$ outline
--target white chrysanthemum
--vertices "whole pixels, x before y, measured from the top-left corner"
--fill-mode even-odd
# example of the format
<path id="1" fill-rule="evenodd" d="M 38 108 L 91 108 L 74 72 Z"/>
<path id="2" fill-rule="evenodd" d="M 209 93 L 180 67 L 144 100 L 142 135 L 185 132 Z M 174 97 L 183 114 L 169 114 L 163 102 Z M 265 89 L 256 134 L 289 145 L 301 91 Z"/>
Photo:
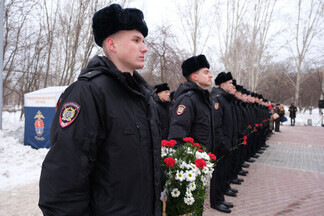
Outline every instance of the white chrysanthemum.
<path id="1" fill-rule="evenodd" d="M 207 178 L 203 176 L 202 175 L 201 180 L 203 184 L 203 186 L 208 186 L 209 184 L 208 185 L 209 182 Z"/>
<path id="2" fill-rule="evenodd" d="M 174 188 L 171 193 L 171 196 L 174 197 L 179 197 L 181 193 L 180 192 L 177 188 Z"/>
<path id="3" fill-rule="evenodd" d="M 186 169 L 192 169 L 192 163 L 190 163 L 188 164 L 187 162 Z"/>
<path id="4" fill-rule="evenodd" d="M 190 190 L 187 188 L 185 196 L 188 197 L 192 197 L 192 194 L 191 190 Z"/>
<path id="5" fill-rule="evenodd" d="M 167 156 L 167 153 L 165 151 L 161 151 L 161 156 L 162 158 Z"/>
<path id="6" fill-rule="evenodd" d="M 186 197 L 184 198 L 184 202 L 188 205 L 192 205 L 195 201 L 193 197 L 191 195 L 190 197 Z"/>
<path id="7" fill-rule="evenodd" d="M 195 170 L 196 166 L 194 163 L 190 163 L 190 168 L 193 170 Z"/>
<path id="8" fill-rule="evenodd" d="M 199 159 L 203 157 L 201 152 L 198 152 L 197 150 L 195 157 L 196 155 L 196 159 Z"/>
<path id="9" fill-rule="evenodd" d="M 190 182 L 187 188 L 188 190 L 193 191 L 196 189 L 196 185 L 195 182 L 191 182 L 191 184 Z"/>
<path id="10" fill-rule="evenodd" d="M 207 162 L 207 167 L 212 168 L 214 168 L 214 164 L 210 162 L 207 160 L 206 164 Z"/>
<path id="11" fill-rule="evenodd" d="M 210 173 L 210 169 L 208 167 L 204 167 L 202 170 L 202 172 L 208 175 Z"/>
<path id="12" fill-rule="evenodd" d="M 174 153 L 175 151 L 176 150 L 172 148 L 168 148 L 168 152 L 170 153 Z"/>
<path id="13" fill-rule="evenodd" d="M 196 175 L 194 171 L 192 170 L 188 170 L 187 172 L 186 170 L 185 176 L 186 180 L 190 182 L 195 181 L 196 177 Z"/>
<path id="14" fill-rule="evenodd" d="M 189 147 L 187 147 L 187 153 L 189 154 L 193 154 L 193 152 L 191 148 Z"/>
<path id="15" fill-rule="evenodd" d="M 187 169 L 188 165 L 185 161 L 183 161 L 180 166 L 181 169 Z"/>
<path id="16" fill-rule="evenodd" d="M 184 172 L 182 171 L 177 170 L 176 176 L 175 179 L 181 181 L 181 182 L 186 178 Z"/>
<path id="17" fill-rule="evenodd" d="M 191 163 L 190 165 L 190 169 L 194 172 L 195 172 L 196 176 L 201 175 L 201 171 L 200 170 L 195 164 Z"/>
<path id="18" fill-rule="evenodd" d="M 201 175 L 201 170 L 197 167 L 196 166 L 194 172 L 196 173 L 196 177 L 197 176 Z"/>

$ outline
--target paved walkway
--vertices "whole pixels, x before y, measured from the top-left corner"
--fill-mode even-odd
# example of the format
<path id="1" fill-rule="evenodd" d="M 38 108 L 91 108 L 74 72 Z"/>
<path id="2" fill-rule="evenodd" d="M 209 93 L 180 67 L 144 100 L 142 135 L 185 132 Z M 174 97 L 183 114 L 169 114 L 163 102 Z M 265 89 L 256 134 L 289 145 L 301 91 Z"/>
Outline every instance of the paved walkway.
<path id="1" fill-rule="evenodd" d="M 232 202 L 234 206 L 231 214 L 222 213 L 209 207 L 209 200 L 206 200 L 204 216 L 221 216 L 225 215 L 238 216 L 324 216 L 324 127 L 300 127 L 281 126 L 281 133 L 274 134 L 267 142 L 270 146 L 255 162 L 250 164 L 249 173 L 247 176 L 243 177 L 245 181 L 240 185 L 232 185 L 239 190 L 238 197 L 226 197 L 226 200 Z M 41 216 L 42 214 L 37 205 L 38 199 L 38 183 L 35 183 L 0 194 L 0 215 L 9 216 Z"/>
<path id="2" fill-rule="evenodd" d="M 250 168 L 248 168 L 249 174 L 244 177 L 244 182 L 240 185 L 232 185 L 232 187 L 237 188 L 239 192 L 237 197 L 225 197 L 226 201 L 232 202 L 234 206 L 231 214 L 222 213 L 209 207 L 209 200 L 206 200 L 204 216 L 216 216 L 220 215 L 243 216 L 323 216 L 324 214 L 324 127 L 310 127 L 298 126 L 294 127 L 288 126 L 281 126 L 281 133 L 275 133 L 267 142 L 270 146 L 255 162 L 250 164 Z"/>

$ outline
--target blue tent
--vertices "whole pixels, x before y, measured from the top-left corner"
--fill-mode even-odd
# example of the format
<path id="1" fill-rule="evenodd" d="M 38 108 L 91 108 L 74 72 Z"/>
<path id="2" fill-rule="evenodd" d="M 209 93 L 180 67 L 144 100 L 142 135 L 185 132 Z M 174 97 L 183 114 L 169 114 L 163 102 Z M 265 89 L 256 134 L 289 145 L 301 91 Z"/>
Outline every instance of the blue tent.
<path id="1" fill-rule="evenodd" d="M 62 93 L 63 93 L 67 86 L 60 86 L 58 87 L 49 87 L 32 92 L 25 94 L 24 96 L 25 106 L 24 104 L 25 116 L 25 125 L 24 144 L 29 145 L 36 149 L 41 148 L 50 148 L 50 130 L 53 119 L 55 114 L 57 101 Z"/>

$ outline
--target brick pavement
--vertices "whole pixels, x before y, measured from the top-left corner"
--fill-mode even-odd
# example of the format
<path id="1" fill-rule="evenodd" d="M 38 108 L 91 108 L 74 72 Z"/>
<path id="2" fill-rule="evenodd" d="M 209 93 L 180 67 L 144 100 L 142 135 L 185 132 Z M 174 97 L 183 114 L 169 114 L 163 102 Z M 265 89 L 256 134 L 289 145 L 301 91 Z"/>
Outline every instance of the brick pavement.
<path id="1" fill-rule="evenodd" d="M 274 134 L 267 142 L 270 146 L 255 162 L 250 164 L 249 173 L 247 176 L 243 177 L 245 181 L 240 185 L 230 185 L 239 190 L 238 197 L 231 197 L 225 196 L 226 201 L 232 202 L 234 206 L 231 214 L 222 213 L 209 207 L 209 199 L 206 199 L 204 216 L 232 215 L 233 216 L 318 216 L 324 216 L 324 210 L 324 128 L 322 127 L 292 126 L 281 126 L 281 133 Z"/>

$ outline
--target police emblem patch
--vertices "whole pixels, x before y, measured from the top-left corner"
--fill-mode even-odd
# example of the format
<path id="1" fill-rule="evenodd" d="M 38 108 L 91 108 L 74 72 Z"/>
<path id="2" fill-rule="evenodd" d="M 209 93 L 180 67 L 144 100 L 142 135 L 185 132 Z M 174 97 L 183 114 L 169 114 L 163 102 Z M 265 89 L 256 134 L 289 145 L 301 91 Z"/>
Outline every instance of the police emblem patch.
<path id="1" fill-rule="evenodd" d="M 176 112 L 177 112 L 177 115 L 181 115 L 185 112 L 186 108 L 187 107 L 183 105 L 179 105 Z"/>
<path id="2" fill-rule="evenodd" d="M 80 111 L 80 107 L 81 108 L 77 103 L 73 102 L 68 102 L 64 104 L 63 105 L 60 114 L 60 124 L 62 128 L 69 126 L 76 118 L 78 115 Z"/>
<path id="3" fill-rule="evenodd" d="M 214 109 L 216 109 L 216 111 L 219 107 L 219 103 L 215 103 L 214 105 Z"/>

